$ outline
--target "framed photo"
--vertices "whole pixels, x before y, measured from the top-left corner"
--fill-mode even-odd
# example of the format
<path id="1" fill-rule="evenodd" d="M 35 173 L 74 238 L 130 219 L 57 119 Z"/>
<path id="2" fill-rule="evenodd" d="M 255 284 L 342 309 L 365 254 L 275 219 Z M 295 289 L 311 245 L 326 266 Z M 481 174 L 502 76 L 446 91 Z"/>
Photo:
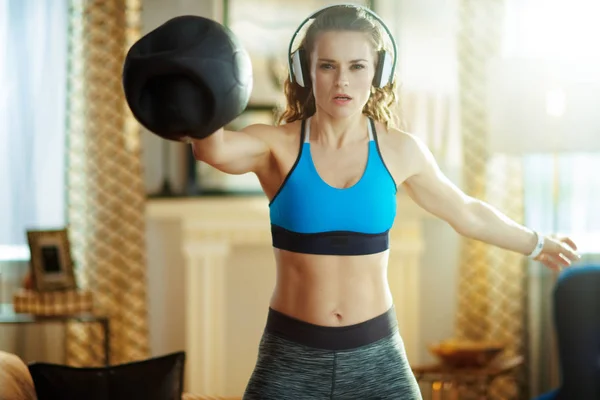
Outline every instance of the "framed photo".
<path id="1" fill-rule="evenodd" d="M 27 231 L 27 237 L 31 255 L 30 262 L 34 290 L 42 292 L 46 291 L 69 290 L 77 288 L 74 272 L 67 229 L 60 229 L 58 230 L 31 230 Z"/>

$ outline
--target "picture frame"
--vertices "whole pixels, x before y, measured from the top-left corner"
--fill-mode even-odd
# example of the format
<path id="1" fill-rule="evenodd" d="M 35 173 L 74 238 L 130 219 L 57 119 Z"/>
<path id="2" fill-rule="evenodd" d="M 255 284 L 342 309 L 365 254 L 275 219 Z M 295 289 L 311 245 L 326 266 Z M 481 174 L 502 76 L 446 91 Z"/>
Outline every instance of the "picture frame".
<path id="1" fill-rule="evenodd" d="M 33 285 L 33 289 L 40 292 L 72 290 L 77 288 L 68 234 L 68 230 L 65 228 L 61 229 L 49 230 L 27 230 L 27 236 L 30 252 L 30 268 L 32 276 Z"/>

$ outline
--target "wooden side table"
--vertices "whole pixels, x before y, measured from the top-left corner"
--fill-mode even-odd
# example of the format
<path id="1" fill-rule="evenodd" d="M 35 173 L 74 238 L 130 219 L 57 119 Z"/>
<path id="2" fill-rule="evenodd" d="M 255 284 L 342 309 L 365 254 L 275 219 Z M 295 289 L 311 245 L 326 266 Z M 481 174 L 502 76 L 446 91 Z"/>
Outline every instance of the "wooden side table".
<path id="1" fill-rule="evenodd" d="M 436 364 L 412 367 L 412 370 L 419 384 L 423 382 L 432 385 L 433 397 L 441 400 L 441 395 L 438 390 L 445 384 L 450 383 L 454 388 L 468 387 L 476 389 L 478 399 L 488 399 L 490 386 L 496 378 L 512 374 L 517 368 L 523 364 L 524 359 L 521 355 L 507 358 L 501 358 L 487 366 L 482 368 L 454 368 L 445 366 L 441 364 Z M 458 396 L 451 397 L 451 399 L 459 399 Z"/>
<path id="2" fill-rule="evenodd" d="M 108 317 L 89 313 L 79 313 L 68 315 L 44 316 L 22 313 L 15 313 L 12 304 L 8 303 L 0 304 L 0 324 L 18 325 L 19 324 L 32 324 L 37 325 L 47 323 L 60 323 L 65 324 L 69 322 L 88 323 L 93 323 L 100 324 L 103 331 L 103 339 L 104 361 L 106 366 L 110 366 L 110 326 Z"/>

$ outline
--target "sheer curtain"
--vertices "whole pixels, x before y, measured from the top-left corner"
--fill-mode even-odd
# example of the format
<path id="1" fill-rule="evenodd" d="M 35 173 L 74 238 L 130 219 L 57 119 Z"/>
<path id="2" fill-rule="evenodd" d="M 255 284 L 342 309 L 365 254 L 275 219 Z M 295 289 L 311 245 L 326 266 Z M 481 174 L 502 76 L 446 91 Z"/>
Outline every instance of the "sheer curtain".
<path id="1" fill-rule="evenodd" d="M 583 148 L 580 153 L 534 154 L 525 156 L 523 160 L 524 179 L 525 221 L 528 226 L 543 232 L 555 232 L 567 234 L 574 238 L 584 256 L 582 262 L 587 263 L 600 261 L 600 199 L 600 154 L 587 152 Z M 600 12 L 600 4 L 592 0 L 507 0 L 507 8 L 503 56 L 541 60 L 549 66 L 562 65 L 567 80 L 592 71 L 587 78 L 600 82 L 600 48 L 597 44 L 597 39 L 600 35 L 600 27 L 597 23 L 597 17 Z M 530 312 L 529 316 L 532 396 L 547 391 L 559 385 L 559 375 L 554 342 L 551 309 L 551 292 L 557 276 L 538 263 L 531 263 L 529 267 L 530 285 Z M 578 132 L 567 132 L 567 140 Z"/>
<path id="2" fill-rule="evenodd" d="M 597 23 L 597 16 L 600 12 L 600 3 L 592 0 L 575 0 L 568 2 L 561 0 L 507 0 L 507 9 L 503 56 L 537 60 L 549 66 L 560 66 L 565 82 L 577 79 L 584 73 L 589 82 L 600 82 L 600 48 L 597 44 L 597 39 L 600 35 L 600 27 Z M 600 165 L 600 154 L 581 149 L 579 153 L 531 154 L 524 158 L 526 186 L 527 218 L 530 225 L 543 231 L 558 231 L 574 236 L 579 242 L 584 253 L 600 253 L 600 242 L 596 241 L 600 234 L 600 208 L 594 206 L 600 202 L 600 180 L 598 172 Z M 564 133 L 564 142 L 569 141 L 578 135 L 577 130 Z"/>
<path id="3" fill-rule="evenodd" d="M 9 302 L 15 289 L 21 284 L 23 275 L 27 272 L 29 256 L 25 231 L 29 229 L 46 229 L 65 226 L 65 140 L 67 41 L 67 0 L 2 0 L 0 4 L 0 285 L 0 302 Z M 61 346 L 51 342 L 56 341 L 55 333 L 49 334 L 52 329 L 26 329 L 10 326 L 0 326 L 0 348 L 17 353 L 24 357 L 46 358 L 62 357 Z"/>
<path id="4" fill-rule="evenodd" d="M 25 229 L 62 226 L 65 222 L 64 204 L 66 71 L 67 39 L 67 0 L 40 1 L 36 0 L 5 0 L 0 3 L 0 101 L 0 211 L 2 215 L 0 226 L 0 245 L 26 245 Z"/>

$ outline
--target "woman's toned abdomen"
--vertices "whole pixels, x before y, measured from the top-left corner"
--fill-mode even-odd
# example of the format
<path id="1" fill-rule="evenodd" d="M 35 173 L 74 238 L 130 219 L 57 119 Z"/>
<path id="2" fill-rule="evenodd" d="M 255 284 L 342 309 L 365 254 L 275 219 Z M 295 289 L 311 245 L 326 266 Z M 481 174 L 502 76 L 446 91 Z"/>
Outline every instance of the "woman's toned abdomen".
<path id="1" fill-rule="evenodd" d="M 271 308 L 295 318 L 318 325 L 331 326 L 344 326 L 359 323 L 383 314 L 392 306 L 392 300 L 387 281 L 388 252 L 363 256 L 328 256 L 297 254 L 279 250 L 275 250 L 277 266 L 277 277 L 276 284 L 270 304 Z"/>

